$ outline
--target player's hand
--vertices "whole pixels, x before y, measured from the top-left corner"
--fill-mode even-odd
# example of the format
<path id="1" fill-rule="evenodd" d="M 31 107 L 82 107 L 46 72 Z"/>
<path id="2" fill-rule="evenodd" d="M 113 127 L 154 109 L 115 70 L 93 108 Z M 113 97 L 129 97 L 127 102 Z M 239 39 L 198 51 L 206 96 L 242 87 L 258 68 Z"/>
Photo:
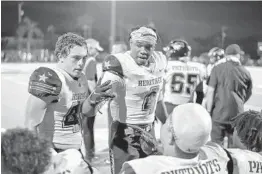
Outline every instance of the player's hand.
<path id="1" fill-rule="evenodd" d="M 111 81 L 109 80 L 102 84 L 101 85 L 101 80 L 100 80 L 97 85 L 93 92 L 91 93 L 89 97 L 91 104 L 97 104 L 101 102 L 102 101 L 114 98 L 115 96 L 115 95 L 107 91 L 111 89 L 112 89 Z"/>

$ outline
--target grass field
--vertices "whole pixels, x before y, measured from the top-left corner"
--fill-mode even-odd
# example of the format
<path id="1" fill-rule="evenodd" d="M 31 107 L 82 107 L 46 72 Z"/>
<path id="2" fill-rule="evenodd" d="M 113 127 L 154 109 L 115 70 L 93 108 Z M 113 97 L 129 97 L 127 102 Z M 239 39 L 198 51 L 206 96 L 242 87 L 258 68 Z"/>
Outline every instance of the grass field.
<path id="1" fill-rule="evenodd" d="M 4 72 L 2 68 L 1 79 L 1 128 L 13 128 L 18 126 L 23 127 L 24 119 L 24 115 L 26 103 L 28 97 L 27 86 L 30 74 L 30 72 L 25 72 L 5 71 Z M 98 155 L 107 154 L 106 150 L 107 148 L 108 135 L 107 120 L 107 116 L 102 114 L 101 114 L 96 117 L 95 126 L 95 136 L 96 148 Z M 262 80 L 260 72 L 262 72 L 262 67 L 260 71 L 254 71 L 258 73 L 253 73 L 252 76 L 255 79 L 252 97 L 248 101 L 245 106 L 246 109 L 250 109 L 261 110 L 262 108 Z M 20 64 L 16 64 L 17 68 L 19 69 Z M 159 130 L 156 134 L 159 135 Z M 99 161 L 97 164 L 101 164 Z"/>

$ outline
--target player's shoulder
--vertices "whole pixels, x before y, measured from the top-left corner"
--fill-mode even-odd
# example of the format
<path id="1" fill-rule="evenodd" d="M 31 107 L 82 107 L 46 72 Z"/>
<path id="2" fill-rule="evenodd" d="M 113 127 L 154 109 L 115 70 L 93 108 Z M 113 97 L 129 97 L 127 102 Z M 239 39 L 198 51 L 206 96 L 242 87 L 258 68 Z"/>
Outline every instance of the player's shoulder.
<path id="1" fill-rule="evenodd" d="M 159 160 L 164 157 L 162 156 L 154 155 L 143 158 L 142 158 L 129 161 L 124 163 L 122 167 L 122 172 L 119 173 L 124 174 L 135 174 L 152 173 L 156 173 L 152 171 L 158 170 L 159 164 Z"/>
<path id="2" fill-rule="evenodd" d="M 153 55 L 162 59 L 162 58 L 166 59 L 166 56 L 160 51 L 155 51 L 154 50 Z"/>
<path id="3" fill-rule="evenodd" d="M 188 64 L 188 65 L 199 68 L 200 69 L 206 69 L 206 66 L 203 64 L 202 63 L 189 61 Z"/>
<path id="4" fill-rule="evenodd" d="M 244 159 L 249 158 L 247 159 L 252 159 L 252 158 L 261 160 L 262 163 L 262 155 L 259 153 L 248 150 L 246 150 L 235 148 L 230 148 L 226 150 L 234 157 L 236 157 L 240 159 Z"/>
<path id="5" fill-rule="evenodd" d="M 219 145 L 215 143 L 211 142 L 208 142 L 206 145 L 201 148 L 201 151 L 207 154 L 207 156 L 218 156 L 223 158 L 228 159 L 228 155 L 226 151 Z"/>
<path id="6" fill-rule="evenodd" d="M 168 61 L 166 56 L 160 51 L 154 51 L 153 54 L 154 59 L 158 59 L 158 60 L 166 65 Z"/>
<path id="7" fill-rule="evenodd" d="M 111 54 L 113 55 L 108 55 L 105 59 L 102 65 L 103 72 L 108 71 L 117 75 L 122 76 L 123 76 L 124 72 L 123 74 L 123 69 L 121 64 L 118 58 L 119 55 L 117 54 Z"/>
<path id="8" fill-rule="evenodd" d="M 62 87 L 62 82 L 55 70 L 52 69 L 47 67 L 39 67 L 32 73 L 29 79 L 29 81 L 28 92 L 33 95 L 40 98 L 42 97 L 46 97 L 50 95 L 55 96 L 59 95 Z"/>

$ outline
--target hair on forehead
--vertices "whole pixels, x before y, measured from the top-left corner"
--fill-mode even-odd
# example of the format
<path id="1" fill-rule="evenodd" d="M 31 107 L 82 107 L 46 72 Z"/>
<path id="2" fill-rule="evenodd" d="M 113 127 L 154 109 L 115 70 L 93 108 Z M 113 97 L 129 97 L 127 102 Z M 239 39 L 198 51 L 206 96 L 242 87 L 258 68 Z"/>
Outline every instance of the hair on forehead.
<path id="1" fill-rule="evenodd" d="M 71 48 L 73 48 L 75 46 L 87 46 L 84 38 L 74 33 L 69 32 L 59 36 L 59 37 L 56 43 L 55 50 L 56 51 L 54 51 L 57 58 L 59 58 L 59 56 L 67 56 L 69 53 Z"/>

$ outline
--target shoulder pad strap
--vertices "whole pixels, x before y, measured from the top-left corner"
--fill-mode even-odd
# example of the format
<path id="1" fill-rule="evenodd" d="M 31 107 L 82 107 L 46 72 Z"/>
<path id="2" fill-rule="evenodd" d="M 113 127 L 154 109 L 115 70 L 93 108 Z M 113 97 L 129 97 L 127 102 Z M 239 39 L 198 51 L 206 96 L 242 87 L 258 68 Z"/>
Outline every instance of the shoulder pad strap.
<path id="1" fill-rule="evenodd" d="M 103 72 L 107 71 L 111 71 L 110 72 L 115 74 L 121 77 L 125 76 L 124 75 L 123 70 L 121 64 L 117 58 L 113 55 L 108 55 L 110 56 L 106 57 L 105 61 L 104 61 L 102 66 L 103 68 Z"/>
<path id="2" fill-rule="evenodd" d="M 46 67 L 40 67 L 34 71 L 30 77 L 28 91 L 31 94 L 39 98 L 51 96 L 58 96 L 60 93 L 62 87 L 62 83 L 60 79 L 54 70 L 51 69 Z"/>

